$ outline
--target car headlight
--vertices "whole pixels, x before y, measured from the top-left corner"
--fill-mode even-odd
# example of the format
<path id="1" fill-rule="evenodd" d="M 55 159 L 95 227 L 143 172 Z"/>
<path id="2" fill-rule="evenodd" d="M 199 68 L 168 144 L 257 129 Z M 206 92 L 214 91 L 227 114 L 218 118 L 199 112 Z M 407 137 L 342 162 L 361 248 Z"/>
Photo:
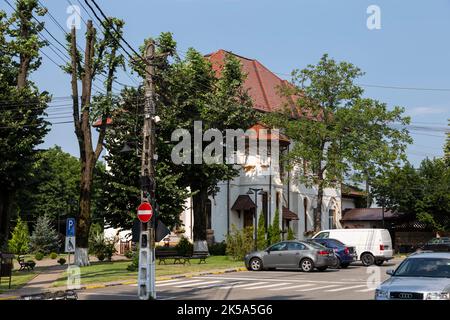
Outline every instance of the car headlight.
<path id="1" fill-rule="evenodd" d="M 387 290 L 377 289 L 375 291 L 375 299 L 388 299 L 389 297 L 388 291 Z"/>
<path id="2" fill-rule="evenodd" d="M 426 294 L 426 300 L 450 300 L 450 293 L 435 292 L 431 292 Z"/>

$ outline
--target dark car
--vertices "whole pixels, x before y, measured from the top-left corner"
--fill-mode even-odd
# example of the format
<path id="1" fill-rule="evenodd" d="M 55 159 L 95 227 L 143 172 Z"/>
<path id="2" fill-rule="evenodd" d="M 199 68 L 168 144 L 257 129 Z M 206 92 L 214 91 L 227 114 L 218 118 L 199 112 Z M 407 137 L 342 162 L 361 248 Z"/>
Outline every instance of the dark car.
<path id="1" fill-rule="evenodd" d="M 278 268 L 289 269 L 299 268 L 305 272 L 311 272 L 316 268 L 317 270 L 322 271 L 335 264 L 336 258 L 333 251 L 315 242 L 293 241 L 282 241 L 271 246 L 264 250 L 249 253 L 245 257 L 245 264 L 248 270 L 257 271 L 274 269 Z"/>
<path id="2" fill-rule="evenodd" d="M 448 237 L 441 237 L 439 238 L 434 238 L 429 241 L 424 245 L 419 247 L 418 251 L 423 251 L 444 252 L 450 252 L 450 238 Z"/>
<path id="3" fill-rule="evenodd" d="M 336 263 L 333 267 L 336 268 L 346 268 L 353 262 L 357 259 L 357 256 L 355 248 L 350 246 L 347 246 L 339 240 L 326 238 L 314 238 L 307 241 L 312 241 L 320 244 L 328 248 L 333 250 L 337 258 Z"/>

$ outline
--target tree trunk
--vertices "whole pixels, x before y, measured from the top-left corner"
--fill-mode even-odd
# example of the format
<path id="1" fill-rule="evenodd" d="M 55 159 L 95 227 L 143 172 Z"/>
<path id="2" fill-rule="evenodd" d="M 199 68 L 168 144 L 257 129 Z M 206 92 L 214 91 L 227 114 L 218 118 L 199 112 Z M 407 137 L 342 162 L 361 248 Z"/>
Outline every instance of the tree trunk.
<path id="1" fill-rule="evenodd" d="M 194 238 L 194 251 L 208 251 L 207 241 L 206 240 L 207 236 L 206 227 L 206 203 L 208 196 L 207 189 L 203 187 L 197 188 L 191 186 L 191 190 L 199 190 L 193 197 L 193 204 L 194 224 L 193 228 Z"/>
<path id="2" fill-rule="evenodd" d="M 11 216 L 11 211 L 13 199 L 14 195 L 12 191 L 2 190 L 0 193 L 0 250 L 5 247 L 6 248 L 9 235 L 10 224 Z"/>
<path id="3" fill-rule="evenodd" d="M 323 184 L 324 183 L 320 182 L 318 187 L 317 206 L 317 207 L 314 213 L 314 231 L 315 233 L 319 232 L 322 228 L 321 229 L 322 213 L 323 193 Z"/>

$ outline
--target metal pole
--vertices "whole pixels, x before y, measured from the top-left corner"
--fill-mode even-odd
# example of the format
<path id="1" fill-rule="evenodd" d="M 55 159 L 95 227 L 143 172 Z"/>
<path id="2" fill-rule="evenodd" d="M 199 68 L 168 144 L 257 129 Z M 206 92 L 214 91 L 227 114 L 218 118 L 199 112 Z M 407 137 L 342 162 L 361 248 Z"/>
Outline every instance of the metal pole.
<path id="1" fill-rule="evenodd" d="M 257 250 L 257 226 L 258 228 L 257 223 L 257 193 L 255 189 L 255 221 L 254 236 L 255 240 L 254 241 L 255 250 Z"/>
<path id="2" fill-rule="evenodd" d="M 155 174 L 154 165 L 155 135 L 153 117 L 155 114 L 153 77 L 154 73 L 154 67 L 151 62 L 154 56 L 154 43 L 152 40 L 147 44 L 145 56 L 146 61 L 145 94 L 144 122 L 143 135 L 143 148 L 141 162 L 141 203 L 155 199 Z M 141 223 L 141 236 L 140 241 L 141 243 L 139 261 L 138 284 L 138 290 L 139 298 L 143 300 L 156 299 L 155 284 L 155 250 L 153 221 L 147 223 Z"/>

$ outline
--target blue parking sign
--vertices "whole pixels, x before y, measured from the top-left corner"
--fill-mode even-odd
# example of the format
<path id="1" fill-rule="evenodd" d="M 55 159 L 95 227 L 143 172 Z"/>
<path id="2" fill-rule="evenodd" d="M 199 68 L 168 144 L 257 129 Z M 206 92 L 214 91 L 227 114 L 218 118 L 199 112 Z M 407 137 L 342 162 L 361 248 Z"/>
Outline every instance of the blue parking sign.
<path id="1" fill-rule="evenodd" d="M 73 218 L 68 218 L 66 222 L 66 237 L 71 237 L 75 236 L 75 219 Z"/>

